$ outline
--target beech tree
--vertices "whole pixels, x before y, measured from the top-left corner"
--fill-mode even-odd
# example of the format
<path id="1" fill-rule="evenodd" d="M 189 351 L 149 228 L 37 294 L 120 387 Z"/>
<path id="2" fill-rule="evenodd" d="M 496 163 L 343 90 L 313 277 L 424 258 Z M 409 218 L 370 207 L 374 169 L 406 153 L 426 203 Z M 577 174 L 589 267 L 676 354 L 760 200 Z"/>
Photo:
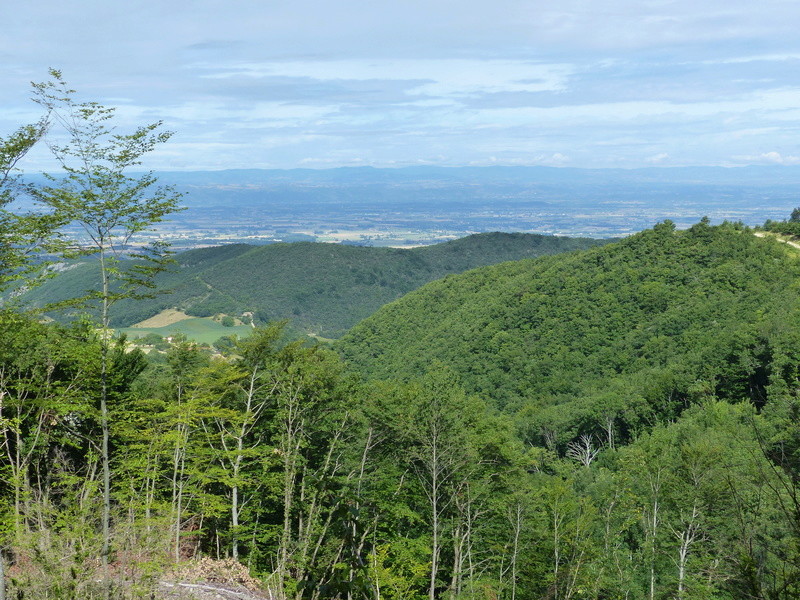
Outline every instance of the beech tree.
<path id="1" fill-rule="evenodd" d="M 38 213 L 31 211 L 15 211 L 10 207 L 19 197 L 29 191 L 30 187 L 21 181 L 19 163 L 32 148 L 42 139 L 48 128 L 48 117 L 43 117 L 38 123 L 23 126 L 4 138 L 0 137 L 0 291 L 11 283 L 25 278 L 25 285 L 29 287 L 40 280 L 33 275 L 43 273 L 42 267 L 46 264 L 40 254 L 58 249 L 54 232 L 61 223 L 60 215 L 49 213 Z"/>
<path id="2" fill-rule="evenodd" d="M 226 483 L 230 490 L 231 548 L 232 557 L 238 561 L 241 532 L 240 518 L 245 505 L 252 500 L 252 496 L 260 487 L 250 472 L 253 465 L 261 459 L 257 447 L 262 445 L 264 434 L 261 424 L 265 411 L 272 402 L 279 383 L 271 374 L 269 361 L 274 357 L 276 343 L 282 332 L 280 325 L 254 330 L 251 337 L 239 343 L 237 350 L 242 358 L 235 363 L 217 362 L 215 370 L 207 378 L 213 383 L 212 395 L 218 397 L 217 401 L 228 413 L 214 418 L 219 448 L 217 458 Z"/>
<path id="3" fill-rule="evenodd" d="M 51 81 L 33 84 L 34 100 L 46 109 L 53 124 L 59 126 L 66 141 L 50 143 L 51 150 L 63 169 L 61 176 L 47 175 L 48 184 L 34 190 L 34 197 L 66 226 L 73 226 L 79 231 L 70 242 L 71 254 L 96 257 L 101 282 L 98 289 L 90 290 L 79 301 L 85 305 L 96 304 L 102 329 L 99 406 L 102 435 L 101 453 L 103 488 L 103 540 L 102 559 L 107 578 L 109 554 L 111 499 L 108 402 L 109 332 L 110 307 L 119 299 L 142 297 L 153 287 L 153 276 L 165 268 L 170 254 L 166 245 L 159 241 L 140 245 L 138 236 L 179 208 L 179 195 L 171 187 L 158 186 L 154 173 L 131 174 L 130 170 L 140 165 L 143 157 L 170 138 L 172 134 L 163 130 L 161 121 L 139 127 L 129 134 L 116 133 L 112 123 L 115 109 L 93 102 L 78 102 L 58 70 L 50 69 Z M 133 259 L 124 268 L 121 261 L 123 257 Z"/>

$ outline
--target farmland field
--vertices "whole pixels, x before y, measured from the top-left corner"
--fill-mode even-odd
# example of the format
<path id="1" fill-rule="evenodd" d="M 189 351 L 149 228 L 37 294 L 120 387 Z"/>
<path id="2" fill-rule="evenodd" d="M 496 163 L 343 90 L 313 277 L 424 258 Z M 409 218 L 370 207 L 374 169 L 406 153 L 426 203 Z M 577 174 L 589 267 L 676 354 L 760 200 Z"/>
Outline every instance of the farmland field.
<path id="1" fill-rule="evenodd" d="M 161 327 L 131 327 L 119 329 L 118 333 L 125 334 L 131 339 L 142 337 L 150 333 L 155 333 L 164 337 L 180 333 L 184 334 L 190 340 L 200 343 L 211 344 L 222 336 L 235 334 L 241 337 L 249 335 L 253 328 L 248 325 L 242 325 L 227 327 L 209 317 L 196 317 L 181 320 Z"/>

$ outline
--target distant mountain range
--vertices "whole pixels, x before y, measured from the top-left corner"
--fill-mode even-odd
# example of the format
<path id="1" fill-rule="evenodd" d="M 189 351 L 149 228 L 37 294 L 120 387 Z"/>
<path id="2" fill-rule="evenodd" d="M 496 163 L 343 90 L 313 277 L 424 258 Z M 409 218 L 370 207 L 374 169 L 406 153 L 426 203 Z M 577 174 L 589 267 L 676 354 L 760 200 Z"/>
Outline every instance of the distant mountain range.
<path id="1" fill-rule="evenodd" d="M 113 307 L 112 326 L 129 327 L 168 308 L 177 308 L 192 316 L 209 316 L 221 313 L 235 315 L 250 312 L 261 322 L 289 319 L 296 332 L 312 333 L 325 337 L 337 337 L 381 306 L 430 281 L 481 266 L 587 248 L 605 242 L 601 240 L 523 234 L 489 233 L 475 235 L 445 243 L 411 249 L 379 248 L 304 242 L 256 246 L 236 244 L 192 250 L 178 254 L 175 268 L 157 278 L 157 289 L 167 292 L 148 300 L 122 301 Z M 86 289 L 96 288 L 97 274 L 92 260 L 68 265 L 63 272 L 40 287 L 28 291 L 19 299 L 26 305 L 39 307 L 83 294 Z"/>
<path id="2" fill-rule="evenodd" d="M 750 166 L 739 167 L 659 167 L 632 169 L 592 169 L 561 167 L 527 166 L 454 167 L 419 166 L 395 168 L 347 167 L 328 169 L 296 169 L 284 170 L 262 169 L 237 169 L 213 171 L 179 171 L 158 173 L 161 180 L 178 185 L 218 184 L 223 185 L 259 185 L 277 183 L 355 184 L 416 182 L 426 180 L 433 182 L 481 181 L 495 183 L 606 183 L 641 182 L 728 184 L 766 184 L 789 183 L 800 184 L 800 166 Z"/>
<path id="3" fill-rule="evenodd" d="M 380 234 L 387 233 L 392 245 L 403 245 L 407 232 L 437 241 L 474 232 L 513 231 L 601 238 L 629 235 L 669 218 L 683 229 L 707 215 L 713 222 L 740 221 L 751 226 L 786 217 L 800 198 L 800 166 L 752 166 L 735 168 L 705 167 L 626 169 L 587 169 L 540 167 L 410 167 L 384 170 L 369 167 L 322 170 L 241 170 L 160 174 L 163 181 L 186 193 L 185 201 L 190 210 L 175 216 L 176 231 L 221 231 L 238 241 L 246 241 L 246 235 L 270 235 L 283 241 L 298 240 L 298 233 L 319 241 L 330 241 L 348 231 L 374 238 L 376 245 L 384 245 Z"/>

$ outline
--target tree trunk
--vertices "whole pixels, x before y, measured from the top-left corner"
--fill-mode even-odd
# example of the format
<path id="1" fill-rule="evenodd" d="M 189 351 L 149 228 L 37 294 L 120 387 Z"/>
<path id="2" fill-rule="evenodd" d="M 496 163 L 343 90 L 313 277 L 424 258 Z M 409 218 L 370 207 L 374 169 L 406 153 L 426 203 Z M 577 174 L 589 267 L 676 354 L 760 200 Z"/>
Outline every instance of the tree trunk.
<path id="1" fill-rule="evenodd" d="M 5 570 L 5 560 L 0 549 L 0 600 L 6 600 Z"/>
<path id="2" fill-rule="evenodd" d="M 692 514 L 688 523 L 682 531 L 678 532 L 676 530 L 675 535 L 679 539 L 678 560 L 678 580 L 677 599 L 682 600 L 685 596 L 685 589 L 686 567 L 691 546 L 697 538 L 698 532 L 698 528 L 697 519 L 699 515 L 699 511 L 696 504 L 692 507 Z"/>
<path id="3" fill-rule="evenodd" d="M 109 419 L 107 402 L 108 398 L 108 356 L 109 298 L 109 284 L 108 273 L 105 262 L 104 243 L 101 238 L 100 266 L 101 270 L 103 300 L 102 304 L 101 359 L 101 379 L 100 416 L 102 435 L 101 455 L 102 459 L 103 496 L 102 501 L 103 506 L 102 515 L 102 546 L 101 555 L 104 584 L 104 600 L 109 600 L 111 587 L 109 570 L 110 548 L 110 519 L 111 507 L 109 437 Z"/>
<path id="4" fill-rule="evenodd" d="M 521 502 L 517 500 L 511 517 L 511 521 L 513 534 L 511 562 L 511 600 L 516 600 L 517 576 L 517 565 L 519 553 L 519 543 L 522 530 L 523 510 Z"/>
<path id="5" fill-rule="evenodd" d="M 649 536 L 649 548 L 650 552 L 649 563 L 649 600 L 655 600 L 656 590 L 656 543 L 659 523 L 661 475 L 660 470 L 654 474 L 650 474 L 649 481 L 652 497 L 652 506 L 648 521 L 646 522 L 649 532 L 646 532 L 646 540 Z"/>
<path id="6" fill-rule="evenodd" d="M 438 448 L 436 432 L 434 431 L 432 436 L 431 475 L 431 500 L 432 522 L 432 540 L 431 547 L 432 551 L 429 592 L 429 600 L 435 600 L 435 593 L 436 577 L 438 569 L 438 561 L 440 548 L 439 543 L 439 479 Z"/>
<path id="7" fill-rule="evenodd" d="M 285 414 L 283 419 L 280 446 L 283 462 L 284 473 L 283 484 L 284 489 L 283 528 L 278 556 L 278 583 L 281 595 L 285 595 L 285 584 L 288 573 L 290 557 L 290 546 L 292 542 L 292 527 L 291 516 L 293 509 L 300 446 L 301 444 L 300 437 L 304 426 L 299 415 L 299 390 L 290 390 L 284 408 Z"/>

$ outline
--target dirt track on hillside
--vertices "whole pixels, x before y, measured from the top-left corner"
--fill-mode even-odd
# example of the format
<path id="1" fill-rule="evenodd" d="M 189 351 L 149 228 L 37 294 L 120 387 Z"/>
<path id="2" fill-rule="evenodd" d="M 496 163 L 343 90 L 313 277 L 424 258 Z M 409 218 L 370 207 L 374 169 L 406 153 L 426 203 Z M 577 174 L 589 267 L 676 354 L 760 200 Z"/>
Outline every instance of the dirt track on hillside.
<path id="1" fill-rule="evenodd" d="M 772 237 L 777 240 L 795 248 L 800 249 L 800 243 L 790 241 L 773 235 L 769 236 L 764 232 L 754 232 L 755 236 L 764 238 L 767 237 Z"/>

